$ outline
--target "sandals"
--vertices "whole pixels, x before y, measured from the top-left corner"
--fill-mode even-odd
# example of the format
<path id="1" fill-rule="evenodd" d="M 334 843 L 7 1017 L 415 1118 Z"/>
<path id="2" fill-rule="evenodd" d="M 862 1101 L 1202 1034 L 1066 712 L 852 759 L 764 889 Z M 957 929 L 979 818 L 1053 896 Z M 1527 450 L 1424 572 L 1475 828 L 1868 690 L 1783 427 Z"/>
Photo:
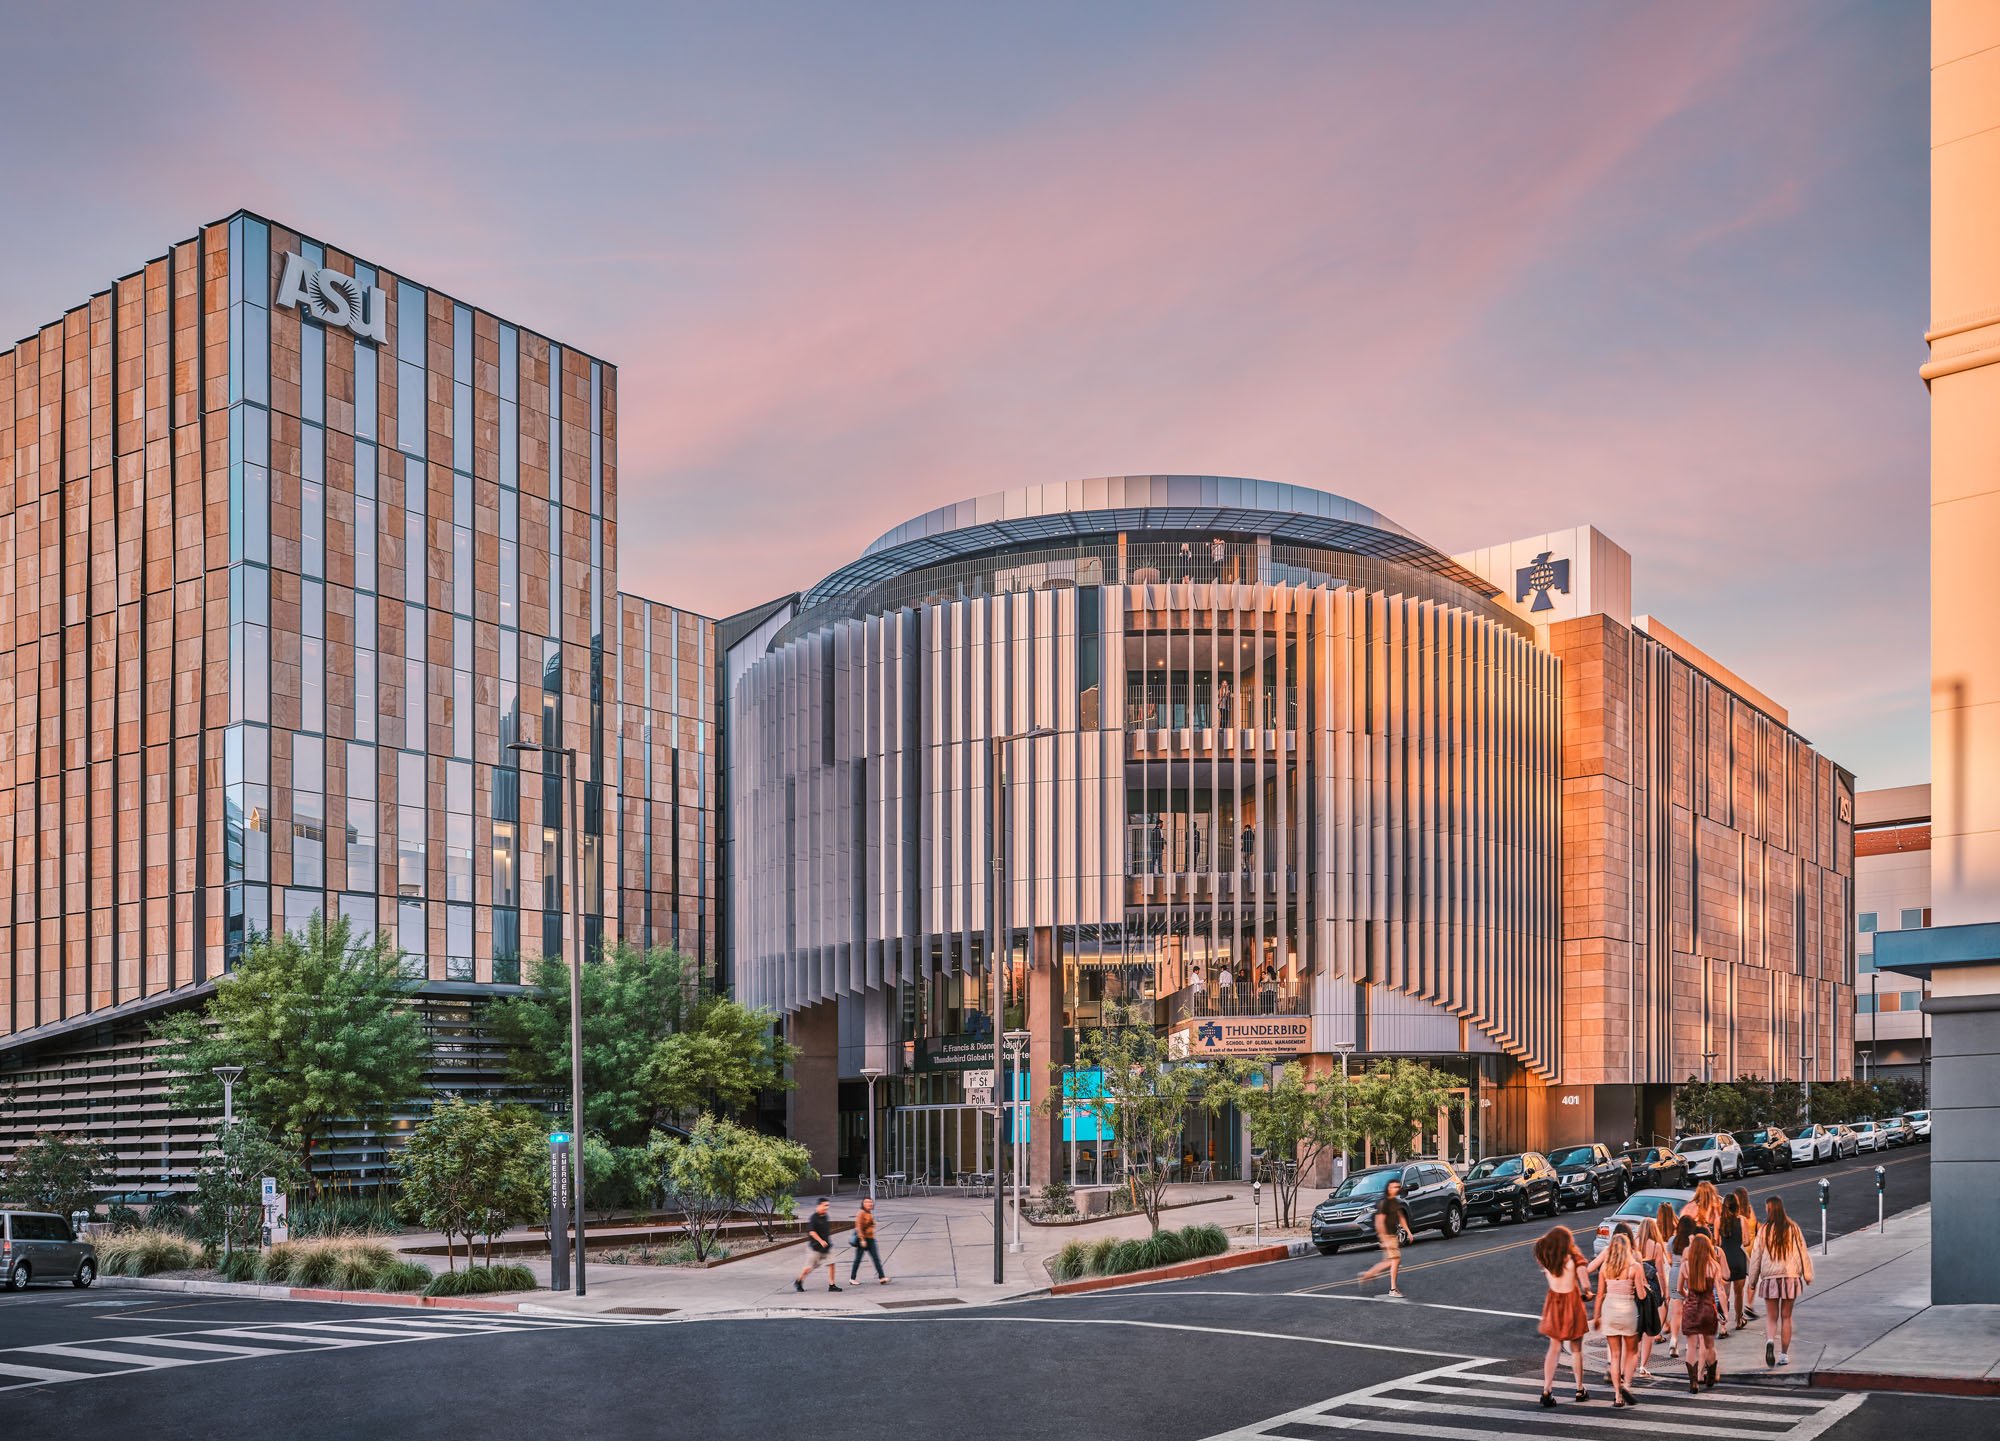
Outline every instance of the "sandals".
<path id="1" fill-rule="evenodd" d="M 1552 1392 L 1548 1390 L 1544 1390 L 1541 1394 L 1540 1401 L 1540 1405 L 1545 1408 L 1554 1408 L 1558 1404 L 1554 1398 Z"/>
<path id="2" fill-rule="evenodd" d="M 1584 1403 L 1590 1401 L 1591 1397 L 1587 1390 L 1578 1387 L 1574 1394 L 1575 1401 L 1579 1403 Z"/>

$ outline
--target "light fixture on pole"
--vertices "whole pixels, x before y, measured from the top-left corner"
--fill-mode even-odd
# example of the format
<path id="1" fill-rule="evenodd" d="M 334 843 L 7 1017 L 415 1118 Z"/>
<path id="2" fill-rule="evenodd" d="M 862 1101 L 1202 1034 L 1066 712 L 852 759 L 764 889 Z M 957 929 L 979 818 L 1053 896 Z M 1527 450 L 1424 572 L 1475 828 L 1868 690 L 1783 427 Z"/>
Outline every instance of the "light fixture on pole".
<path id="1" fill-rule="evenodd" d="M 1348 1061 L 1355 1048 L 1353 1042 L 1333 1042 L 1333 1049 L 1339 1057 L 1341 1078 L 1342 1127 L 1341 1132 L 1343 1144 L 1340 1159 L 1342 1181 L 1349 1174 L 1350 1168 L 1348 1125 Z"/>
<path id="2" fill-rule="evenodd" d="M 583 965 L 581 847 L 576 794 L 578 762 L 575 749 L 515 739 L 508 747 L 512 752 L 541 754 L 544 772 L 555 756 L 567 792 L 569 826 L 557 829 L 556 873 L 560 880 L 564 829 L 571 835 L 571 890 L 570 923 L 564 929 L 572 950 L 570 967 L 571 1153 L 571 1223 L 575 1238 L 574 1295 L 585 1296 L 584 1129 L 582 1064 L 581 973 Z"/>
<path id="3" fill-rule="evenodd" d="M 870 1200 L 876 1199 L 875 1093 L 875 1083 L 884 1073 L 881 1067 L 864 1066 L 860 1071 L 867 1083 L 867 1193 Z"/>
<path id="4" fill-rule="evenodd" d="M 1013 1150 L 1013 1213 L 1012 1234 L 1007 1250 L 1018 1254 L 1023 1248 L 1020 1231 L 1023 1158 L 1021 1146 L 1017 1142 Z M 1028 1048 L 1031 1036 L 1027 1030 L 1009 1030 L 1004 1037 L 1009 1063 L 1009 1080 L 1021 1082 L 1017 1089 L 1025 1092 L 1025 1080 L 1020 1063 Z M 1026 1122 L 1026 1097 L 1018 1095 L 1007 1103 L 1010 1119 L 1017 1117 Z"/>
<path id="5" fill-rule="evenodd" d="M 210 1068 L 223 1085 L 223 1134 L 225 1148 L 229 1133 L 233 1125 L 233 1086 L 244 1075 L 245 1067 L 238 1065 L 227 1065 Z M 233 1249 L 234 1206 L 225 1207 L 224 1240 L 224 1252 L 225 1274 Z M 233 1180 L 233 1162 L 231 1162 L 232 1176 Z"/>
<path id="6" fill-rule="evenodd" d="M 1019 740 L 1044 737 L 1054 733 L 1050 727 L 1040 726 L 1023 731 L 989 738 L 989 763 L 994 782 L 986 810 L 989 875 L 987 954 L 989 973 L 988 1007 L 993 1029 L 993 1053 L 995 1089 L 993 1170 L 994 1212 L 993 1260 L 995 1284 L 1005 1284 L 1005 1192 L 1003 1182 L 1008 1129 L 1005 1059 L 1003 1048 L 1004 1008 L 1002 1002 L 1003 975 L 1000 960 L 1003 932 L 1008 936 L 1007 947 L 1011 952 L 1011 924 L 1003 915 L 1003 899 L 1007 884 L 1004 840 L 1012 831 L 995 825 L 995 812 L 1007 806 L 1006 747 Z"/>

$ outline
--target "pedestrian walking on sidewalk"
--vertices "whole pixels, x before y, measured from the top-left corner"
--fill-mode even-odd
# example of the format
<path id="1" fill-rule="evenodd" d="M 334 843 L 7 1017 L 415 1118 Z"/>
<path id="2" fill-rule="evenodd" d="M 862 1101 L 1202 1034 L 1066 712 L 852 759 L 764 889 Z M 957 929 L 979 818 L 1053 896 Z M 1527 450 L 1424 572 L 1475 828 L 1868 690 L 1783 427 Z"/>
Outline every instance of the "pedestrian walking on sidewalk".
<path id="1" fill-rule="evenodd" d="M 1814 1275 L 1810 1248 L 1800 1227 L 1788 1217 L 1781 1199 L 1773 1195 L 1765 1202 L 1765 1220 L 1758 1233 L 1751 1258 L 1748 1278 L 1753 1292 L 1763 1300 L 1766 1337 L 1765 1358 L 1767 1367 L 1786 1365 L 1793 1334 L 1793 1311 L 1797 1300 Z"/>
<path id="2" fill-rule="evenodd" d="M 1664 1329 L 1668 1308 L 1668 1294 L 1663 1280 L 1668 1268 L 1666 1259 L 1667 1249 L 1659 1239 L 1655 1221 L 1649 1218 L 1635 1228 L 1632 1236 L 1635 1255 L 1639 1260 L 1646 1284 L 1645 1291 L 1639 1302 L 1639 1333 L 1635 1368 L 1632 1374 L 1642 1380 L 1652 1380 L 1649 1364 L 1654 1345 Z"/>
<path id="3" fill-rule="evenodd" d="M 1683 1258 L 1681 1284 L 1682 1330 L 1687 1342 L 1687 1365 L 1690 1393 L 1713 1387 L 1719 1377 L 1719 1358 L 1716 1347 L 1721 1307 L 1719 1292 L 1726 1274 L 1715 1246 L 1705 1232 L 1697 1231 L 1688 1242 Z"/>
<path id="4" fill-rule="evenodd" d="M 1720 1231 L 1721 1252 L 1727 1265 L 1727 1294 L 1735 1328 L 1742 1329 L 1747 1326 L 1746 1293 L 1749 1262 L 1749 1232 L 1755 1225 L 1749 1215 L 1749 1204 L 1745 1192 L 1740 1188 L 1726 1197 Z"/>
<path id="5" fill-rule="evenodd" d="M 1533 1255 L 1544 1275 L 1546 1291 L 1538 1332 L 1549 1340 L 1543 1369 L 1542 1407 L 1556 1406 L 1553 1390 L 1564 1347 L 1569 1349 L 1575 1384 L 1575 1400 L 1580 1403 L 1591 1400 L 1584 1384 L 1583 1339 L 1590 1326 L 1585 1304 L 1585 1260 L 1568 1227 L 1555 1226 L 1536 1242 Z"/>
<path id="6" fill-rule="evenodd" d="M 877 1226 L 873 1198 L 864 1198 L 856 1215 L 852 1245 L 854 1251 L 850 1284 L 858 1283 L 863 1257 L 872 1261 L 879 1284 L 888 1285 L 889 1279 L 885 1273 L 877 1245 Z"/>
<path id="7" fill-rule="evenodd" d="M 1746 1188 L 1739 1186 L 1730 1194 L 1739 1204 L 1739 1213 L 1744 1229 L 1743 1241 L 1746 1255 L 1753 1254 L 1761 1228 L 1754 1205 Z M 1745 1321 L 1758 1319 L 1758 1313 L 1754 1306 L 1754 1288 L 1750 1287 L 1746 1276 L 1744 1303 L 1737 1329 L 1742 1329 Z"/>
<path id="8" fill-rule="evenodd" d="M 1720 1193 L 1711 1180 L 1702 1180 L 1695 1188 L 1694 1195 L 1682 1217 L 1684 1224 L 1691 1216 L 1696 1231 L 1707 1236 L 1713 1246 L 1718 1248 L 1719 1281 L 1726 1290 L 1726 1269 L 1720 1259 L 1720 1231 L 1723 1209 Z M 1729 1327 L 1726 1316 L 1718 1316 L 1718 1336 L 1727 1335 Z"/>
<path id="9" fill-rule="evenodd" d="M 1402 1299 L 1403 1295 L 1398 1288 L 1401 1247 L 1403 1238 L 1408 1235 L 1406 1207 L 1400 1198 L 1401 1180 L 1392 1178 L 1387 1183 L 1382 1201 L 1378 1204 L 1374 1224 L 1383 1258 L 1356 1278 L 1359 1283 L 1366 1283 L 1386 1271 L 1389 1277 L 1388 1297 Z"/>
<path id="10" fill-rule="evenodd" d="M 1678 1220 L 1672 1204 L 1663 1201 L 1657 1208 L 1653 1224 L 1655 1239 L 1659 1249 L 1661 1293 L 1666 1306 L 1665 1327 L 1668 1340 L 1668 1358 L 1673 1359 L 1679 1356 L 1680 1330 L 1680 1307 L 1678 1287 L 1678 1266 L 1680 1258 Z"/>
<path id="11" fill-rule="evenodd" d="M 822 1197 L 808 1219 L 806 1236 L 809 1256 L 805 1266 L 794 1280 L 795 1290 L 803 1292 L 805 1279 L 822 1263 L 826 1266 L 829 1292 L 836 1292 L 841 1289 L 837 1284 L 836 1264 L 832 1257 L 830 1203 L 827 1197 Z"/>
<path id="12" fill-rule="evenodd" d="M 1641 1303 L 1646 1294 L 1645 1272 L 1627 1233 L 1621 1228 L 1612 1236 L 1602 1257 L 1593 1328 L 1601 1331 L 1607 1342 L 1607 1367 L 1615 1409 L 1636 1404 L 1629 1388 L 1636 1367 Z"/>

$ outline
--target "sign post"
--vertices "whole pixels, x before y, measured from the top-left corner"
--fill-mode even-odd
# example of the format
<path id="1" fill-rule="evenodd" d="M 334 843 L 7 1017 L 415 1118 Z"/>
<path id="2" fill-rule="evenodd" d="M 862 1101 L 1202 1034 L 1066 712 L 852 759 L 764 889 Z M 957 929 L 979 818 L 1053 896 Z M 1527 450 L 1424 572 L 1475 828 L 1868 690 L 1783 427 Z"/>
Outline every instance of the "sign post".
<path id="1" fill-rule="evenodd" d="M 278 1189 L 276 1178 L 266 1176 L 261 1178 L 260 1196 L 262 1213 L 261 1222 L 261 1241 L 264 1249 L 289 1240 L 288 1215 L 288 1196 Z"/>
<path id="2" fill-rule="evenodd" d="M 966 1104 L 983 1107 L 993 1105 L 996 1076 L 994 1069 L 969 1069 L 962 1071 Z"/>
<path id="3" fill-rule="evenodd" d="M 571 1211 L 570 1135 L 564 1131 L 549 1134 L 551 1179 L 550 1217 L 551 1265 L 551 1291 L 567 1291 L 570 1285 L 570 1239 L 568 1229 Z"/>

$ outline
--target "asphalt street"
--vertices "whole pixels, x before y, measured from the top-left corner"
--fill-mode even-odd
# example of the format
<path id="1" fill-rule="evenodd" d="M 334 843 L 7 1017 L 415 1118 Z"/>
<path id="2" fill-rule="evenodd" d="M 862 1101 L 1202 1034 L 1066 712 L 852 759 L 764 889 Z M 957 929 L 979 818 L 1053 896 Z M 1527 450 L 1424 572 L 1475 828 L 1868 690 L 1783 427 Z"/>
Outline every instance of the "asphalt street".
<path id="1" fill-rule="evenodd" d="M 1374 1258 L 1366 1249 L 1143 1287 L 995 1306 L 902 1310 L 903 1295 L 874 1315 L 684 1322 L 629 1319 L 585 1322 L 392 1308 L 226 1300 L 130 1290 L 46 1288 L 0 1299 L 0 1411 L 7 1434 L 179 1438 L 249 1435 L 302 1438 L 437 1436 L 764 1437 L 777 1430 L 821 1437 L 1143 1438 L 1176 1441 L 1327 1434 L 1465 1441 L 1533 1435 L 1595 1441 L 1680 1434 L 1705 1441 L 1870 1441 L 1933 1426 L 1944 1435 L 2000 1435 L 2000 1402 L 1725 1387 L 1698 1397 L 1658 1384 L 1633 1411 L 1612 1411 L 1600 1383 L 1594 1404 L 1537 1409 L 1541 1284 L 1526 1251 L 1546 1222 L 1473 1228 L 1452 1243 L 1429 1237 L 1407 1250 L 1402 1303 L 1354 1279 Z M 1778 1192 L 1816 1235 L 1816 1179 L 1833 1178 L 1832 1228 L 1836 1234 L 1874 1218 L 1873 1157 L 1748 1182 L 1753 1197 Z M 1928 1199 L 1928 1153 L 1917 1147 L 1886 1155 L 1892 1210 Z M 1603 1211 L 1566 1217 L 1580 1231 Z"/>

